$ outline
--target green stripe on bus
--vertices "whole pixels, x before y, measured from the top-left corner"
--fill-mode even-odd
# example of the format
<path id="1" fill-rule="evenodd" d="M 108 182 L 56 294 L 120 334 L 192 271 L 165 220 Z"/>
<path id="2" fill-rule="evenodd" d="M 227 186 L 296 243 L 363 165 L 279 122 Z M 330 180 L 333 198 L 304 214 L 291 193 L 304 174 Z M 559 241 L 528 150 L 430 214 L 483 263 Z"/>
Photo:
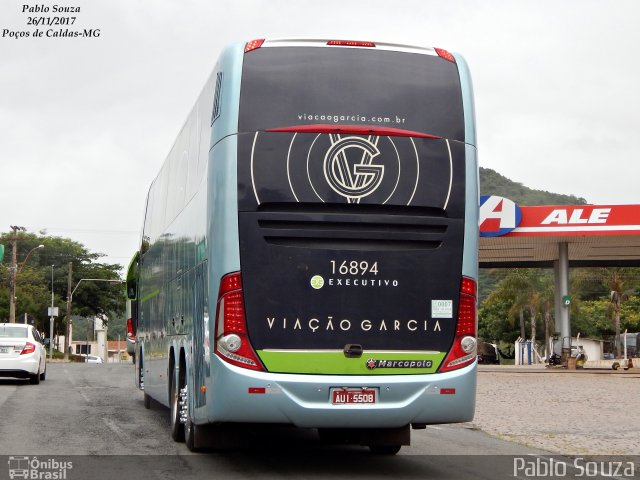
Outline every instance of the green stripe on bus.
<path id="1" fill-rule="evenodd" d="M 141 299 L 142 304 L 143 303 L 158 295 L 161 292 L 159 291 L 161 290 L 157 289 L 148 294 Z"/>
<path id="2" fill-rule="evenodd" d="M 258 350 L 257 353 L 269 372 L 278 373 L 321 374 L 356 375 L 428 374 L 435 373 L 445 357 L 445 352 L 435 353 L 400 352 L 396 353 L 386 352 L 382 353 L 366 352 L 359 358 L 346 358 L 343 352 L 337 351 L 278 351 Z"/>

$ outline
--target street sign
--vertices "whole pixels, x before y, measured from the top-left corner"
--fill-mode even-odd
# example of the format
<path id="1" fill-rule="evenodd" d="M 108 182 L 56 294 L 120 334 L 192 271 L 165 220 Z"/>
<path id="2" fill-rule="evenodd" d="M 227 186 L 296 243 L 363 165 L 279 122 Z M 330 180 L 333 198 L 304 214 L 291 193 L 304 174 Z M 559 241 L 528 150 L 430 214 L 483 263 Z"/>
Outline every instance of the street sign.
<path id="1" fill-rule="evenodd" d="M 51 317 L 57 317 L 59 314 L 59 307 L 48 307 L 48 316 Z"/>
<path id="2" fill-rule="evenodd" d="M 4 254 L 4 245 L 0 244 L 0 262 L 4 261 L 3 260 Z"/>
<path id="3" fill-rule="evenodd" d="M 562 300 L 563 306 L 567 307 L 570 306 L 571 302 L 572 299 L 570 295 L 566 295 L 562 297 Z"/>

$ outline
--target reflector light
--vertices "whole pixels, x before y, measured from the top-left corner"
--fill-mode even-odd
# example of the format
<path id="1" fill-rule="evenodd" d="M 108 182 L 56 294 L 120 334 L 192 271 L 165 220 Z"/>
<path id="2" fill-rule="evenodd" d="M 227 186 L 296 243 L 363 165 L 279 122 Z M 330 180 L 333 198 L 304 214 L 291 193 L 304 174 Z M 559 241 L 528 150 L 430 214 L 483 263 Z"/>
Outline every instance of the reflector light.
<path id="1" fill-rule="evenodd" d="M 246 43 L 244 51 L 244 53 L 247 53 L 257 49 L 261 47 L 265 41 L 265 39 L 256 39 Z"/>
<path id="2" fill-rule="evenodd" d="M 302 125 L 274 128 L 265 131 L 270 132 L 315 133 L 353 135 L 369 135 L 384 136 L 407 137 L 421 138 L 440 139 L 441 137 L 425 133 L 401 129 L 372 126 L 350 125 L 314 124 L 309 125 Z"/>
<path id="3" fill-rule="evenodd" d="M 133 341 L 136 339 L 135 335 L 133 331 L 133 320 L 134 319 L 131 318 L 127 319 L 127 338 L 128 338 Z"/>
<path id="4" fill-rule="evenodd" d="M 262 387 L 249 387 L 248 389 L 248 393 L 251 394 L 265 394 L 266 392 L 266 388 Z"/>
<path id="5" fill-rule="evenodd" d="M 475 336 L 476 308 L 476 298 L 469 295 L 461 293 L 460 295 L 458 311 L 458 318 L 456 330 L 456 335 L 468 335 Z"/>
<path id="6" fill-rule="evenodd" d="M 442 58 L 449 61 L 453 63 L 456 63 L 455 59 L 451 53 L 450 53 L 446 50 L 438 48 L 435 48 L 436 53 Z"/>
<path id="7" fill-rule="evenodd" d="M 375 43 L 372 42 L 362 41 L 336 40 L 332 40 L 327 42 L 327 46 L 337 46 L 360 47 L 376 47 Z"/>
<path id="8" fill-rule="evenodd" d="M 221 279 L 220 290 L 219 294 L 223 295 L 232 291 L 241 289 L 241 277 L 239 273 L 235 274 L 230 274 L 225 276 Z"/>
<path id="9" fill-rule="evenodd" d="M 242 288 L 241 275 L 237 272 L 225 276 L 221 279 L 216 313 L 215 352 L 222 359 L 234 365 L 255 370 L 264 370 L 255 352 L 251 346 L 247 333 L 247 329 Z"/>
<path id="10" fill-rule="evenodd" d="M 462 277 L 461 288 L 461 292 L 472 296 L 477 297 L 477 285 L 475 281 L 470 278 L 466 277 Z"/>
<path id="11" fill-rule="evenodd" d="M 440 394 L 445 395 L 455 395 L 456 393 L 456 389 L 454 388 L 444 388 L 440 389 Z"/>
<path id="12" fill-rule="evenodd" d="M 20 354 L 21 355 L 27 354 L 35 352 L 35 345 L 29 342 L 27 342 L 23 348 Z"/>
<path id="13" fill-rule="evenodd" d="M 241 291 L 236 291 L 226 294 L 225 293 L 223 306 L 224 324 L 224 334 L 226 335 L 231 333 L 242 334 L 246 334 L 246 329 L 243 300 L 243 296 Z"/>
<path id="14" fill-rule="evenodd" d="M 445 360 L 439 370 L 441 372 L 445 372 L 461 368 L 470 364 L 477 359 L 476 348 L 470 341 L 476 339 L 476 333 L 477 299 L 476 301 L 477 284 L 475 280 L 467 277 L 463 277 L 461 282 L 458 309 L 458 314 L 456 326 L 456 334 L 451 348 Z"/>

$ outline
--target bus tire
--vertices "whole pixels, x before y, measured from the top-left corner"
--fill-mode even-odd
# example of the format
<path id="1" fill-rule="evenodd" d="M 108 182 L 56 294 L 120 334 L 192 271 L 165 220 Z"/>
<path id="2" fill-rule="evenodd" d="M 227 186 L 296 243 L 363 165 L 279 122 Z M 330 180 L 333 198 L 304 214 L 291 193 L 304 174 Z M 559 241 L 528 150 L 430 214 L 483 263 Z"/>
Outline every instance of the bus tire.
<path id="1" fill-rule="evenodd" d="M 378 455 L 394 455 L 398 453 L 401 449 L 401 445 L 370 445 L 369 448 L 372 453 Z"/>
<path id="2" fill-rule="evenodd" d="M 193 423 L 189 409 L 187 407 L 187 413 L 186 420 L 184 424 L 184 430 L 185 442 L 188 449 L 193 452 L 198 452 L 202 450 L 201 446 L 199 445 L 198 438 L 199 440 L 200 427 Z M 191 393 L 190 389 L 187 390 L 186 398 L 187 406 L 191 403 L 190 401 Z M 185 369 L 184 378 L 187 377 Z M 185 378 L 185 384 L 187 383 Z"/>
<path id="3" fill-rule="evenodd" d="M 615 362 L 613 363 L 611 368 L 614 370 L 618 370 L 620 368 L 620 364 L 617 362 Z"/>
<path id="4" fill-rule="evenodd" d="M 190 414 L 186 421 L 184 426 L 185 434 L 185 442 L 188 449 L 193 452 L 197 452 L 201 451 L 201 449 L 196 441 L 198 433 L 198 426 L 193 423 Z"/>
<path id="5" fill-rule="evenodd" d="M 170 380 L 170 394 L 171 436 L 175 442 L 183 442 L 185 439 L 185 435 L 184 424 L 181 423 L 180 418 L 179 398 L 180 384 L 179 379 L 180 381 L 179 368 L 173 367 L 173 371 Z"/>

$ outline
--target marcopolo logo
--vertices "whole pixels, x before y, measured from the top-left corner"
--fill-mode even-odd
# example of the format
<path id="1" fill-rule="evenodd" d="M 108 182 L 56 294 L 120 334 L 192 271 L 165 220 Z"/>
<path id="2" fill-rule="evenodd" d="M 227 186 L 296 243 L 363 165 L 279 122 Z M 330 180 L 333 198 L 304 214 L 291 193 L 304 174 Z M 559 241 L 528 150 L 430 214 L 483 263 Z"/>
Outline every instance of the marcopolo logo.
<path id="1" fill-rule="evenodd" d="M 371 358 L 366 361 L 366 367 L 370 370 L 378 368 L 405 368 L 409 369 L 414 368 L 431 368 L 433 364 L 431 360 L 378 360 Z"/>
<path id="2" fill-rule="evenodd" d="M 482 196 L 480 200 L 480 217 L 479 222 L 480 232 L 480 236 L 487 237 L 495 237 L 507 234 L 516 228 L 520 223 L 522 219 L 522 214 L 519 206 L 509 199 L 493 195 L 491 196 Z"/>
<path id="3" fill-rule="evenodd" d="M 69 470 L 73 469 L 73 462 L 69 461 L 60 461 L 55 459 L 49 458 L 42 460 L 37 457 L 21 456 L 10 456 L 8 460 L 9 476 L 10 479 L 20 478 L 38 480 L 67 480 Z"/>

